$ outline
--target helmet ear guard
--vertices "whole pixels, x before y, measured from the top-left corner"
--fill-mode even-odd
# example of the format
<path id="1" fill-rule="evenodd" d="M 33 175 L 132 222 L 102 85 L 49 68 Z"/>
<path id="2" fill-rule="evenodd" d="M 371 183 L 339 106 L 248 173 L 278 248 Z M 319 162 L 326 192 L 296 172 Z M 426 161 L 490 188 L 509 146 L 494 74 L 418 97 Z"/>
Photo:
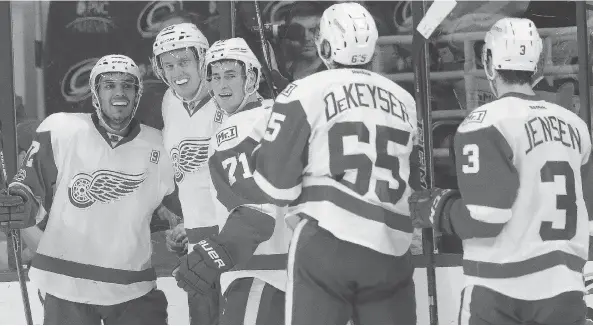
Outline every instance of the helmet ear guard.
<path id="1" fill-rule="evenodd" d="M 321 43 L 319 49 L 319 54 L 323 59 L 328 60 L 330 59 L 331 55 L 331 45 L 328 40 L 324 39 Z"/>

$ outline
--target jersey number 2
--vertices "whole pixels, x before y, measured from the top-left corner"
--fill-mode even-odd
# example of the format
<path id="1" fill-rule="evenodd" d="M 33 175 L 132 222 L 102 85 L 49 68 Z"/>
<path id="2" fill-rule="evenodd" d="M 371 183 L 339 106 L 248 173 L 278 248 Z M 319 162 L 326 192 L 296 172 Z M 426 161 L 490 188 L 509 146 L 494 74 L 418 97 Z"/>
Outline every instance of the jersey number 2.
<path id="1" fill-rule="evenodd" d="M 554 182 L 556 176 L 564 176 L 565 182 L 566 194 L 556 195 L 556 209 L 565 211 L 565 227 L 562 229 L 556 229 L 552 227 L 552 221 L 542 221 L 540 228 L 540 235 L 543 241 L 558 240 L 570 240 L 576 235 L 577 221 L 577 210 L 574 172 L 569 163 L 565 161 L 547 161 L 540 170 L 541 182 Z"/>
<path id="2" fill-rule="evenodd" d="M 372 175 L 373 163 L 366 154 L 346 154 L 344 150 L 344 141 L 349 137 L 357 137 L 359 142 L 370 144 L 369 129 L 363 122 L 341 122 L 332 126 L 328 133 L 328 142 L 330 154 L 329 159 L 330 172 L 341 183 L 362 196 L 368 193 L 370 186 L 370 180 Z M 395 204 L 400 200 L 406 188 L 406 184 L 399 175 L 400 163 L 397 157 L 388 154 L 387 150 L 389 141 L 405 146 L 409 142 L 410 132 L 384 126 L 376 125 L 376 142 L 375 146 L 376 156 L 375 166 L 390 171 L 392 176 L 398 183 L 397 189 L 389 188 L 389 182 L 385 180 L 377 180 L 375 190 L 380 201 Z M 343 178 L 346 172 L 354 170 L 356 175 L 354 183 Z"/>

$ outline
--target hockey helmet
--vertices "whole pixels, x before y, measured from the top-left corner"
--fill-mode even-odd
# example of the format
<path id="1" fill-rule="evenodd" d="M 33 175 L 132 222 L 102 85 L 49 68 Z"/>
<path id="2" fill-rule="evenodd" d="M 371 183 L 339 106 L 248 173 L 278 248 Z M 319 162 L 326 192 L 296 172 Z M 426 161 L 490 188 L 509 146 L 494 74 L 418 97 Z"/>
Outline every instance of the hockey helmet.
<path id="1" fill-rule="evenodd" d="M 262 67 L 259 61 L 244 39 L 242 38 L 231 38 L 231 39 L 216 41 L 206 53 L 205 58 L 205 64 L 208 78 L 211 78 L 211 65 L 217 61 L 228 60 L 235 60 L 243 64 L 248 78 L 255 78 L 254 82 L 245 82 L 245 97 L 255 92 L 260 81 L 261 77 L 261 71 Z M 250 90 L 246 89 L 250 85 L 254 85 L 254 89 Z M 253 77 L 248 73 L 253 72 Z"/>
<path id="2" fill-rule="evenodd" d="M 97 89 L 100 76 L 106 73 L 116 72 L 117 73 L 125 73 L 134 77 L 137 90 L 134 101 L 134 108 L 130 117 L 130 120 L 123 129 L 127 127 L 136 113 L 143 91 L 143 84 L 141 71 L 134 61 L 130 58 L 124 55 L 115 54 L 113 55 L 108 55 L 100 58 L 91 70 L 89 82 L 92 94 L 92 102 L 97 112 L 98 116 L 107 127 L 110 127 L 104 120 L 103 114 L 101 110 Z M 120 131 L 118 130 L 110 130 L 113 131 Z"/>
<path id="3" fill-rule="evenodd" d="M 159 32 L 153 44 L 153 53 L 152 62 L 154 74 L 166 83 L 162 67 L 158 58 L 161 54 L 175 50 L 187 48 L 194 49 L 199 61 L 199 66 L 203 67 L 203 56 L 209 47 L 209 44 L 207 39 L 197 27 L 197 26 L 191 23 L 181 23 L 166 27 Z"/>
<path id="4" fill-rule="evenodd" d="M 361 65 L 369 63 L 373 57 L 378 36 L 378 31 L 374 19 L 367 9 L 357 3 L 350 2 L 335 4 L 326 9 L 323 14 L 320 21 L 319 31 L 316 39 L 316 43 L 319 55 L 328 68 L 334 62 L 349 66 L 354 65 Z"/>
<path id="5" fill-rule="evenodd" d="M 539 59 L 542 51 L 543 45 L 536 26 L 531 20 L 523 18 L 502 18 L 495 23 L 485 37 L 485 42 L 482 53 L 482 62 L 487 76 L 489 80 L 493 80 L 494 74 L 487 65 L 488 54 L 490 57 L 492 70 L 504 70 L 527 71 L 536 72 Z"/>

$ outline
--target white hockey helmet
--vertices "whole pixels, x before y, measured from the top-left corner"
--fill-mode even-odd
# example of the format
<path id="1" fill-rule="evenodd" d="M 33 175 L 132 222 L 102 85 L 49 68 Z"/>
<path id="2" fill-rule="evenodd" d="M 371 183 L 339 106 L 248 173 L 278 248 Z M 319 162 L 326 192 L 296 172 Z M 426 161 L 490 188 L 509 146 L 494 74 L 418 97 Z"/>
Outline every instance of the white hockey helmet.
<path id="1" fill-rule="evenodd" d="M 208 72 L 210 72 L 210 65 L 216 61 L 227 60 L 235 60 L 243 64 L 246 72 L 253 70 L 256 76 L 255 85 L 258 86 L 261 76 L 261 71 L 262 67 L 259 61 L 244 39 L 242 38 L 230 38 L 232 39 L 221 40 L 214 43 L 206 53 L 205 58 L 205 65 Z"/>
<path id="2" fill-rule="evenodd" d="M 375 50 L 376 43 L 378 38 L 378 31 L 373 17 L 363 6 L 357 3 L 348 2 L 344 3 L 334 4 L 325 10 L 320 20 L 319 31 L 316 40 L 317 49 L 320 56 L 324 63 L 328 66 L 333 62 L 339 63 L 345 65 L 360 65 L 368 63 L 372 60 Z"/>
<path id="3" fill-rule="evenodd" d="M 489 80 L 493 80 L 494 76 L 486 63 L 488 54 L 490 54 L 491 66 L 493 70 L 504 70 L 527 71 L 536 72 L 539 59 L 542 51 L 543 45 L 536 26 L 531 20 L 523 18 L 502 18 L 495 23 L 485 37 L 485 42 L 482 53 L 482 61 L 487 76 Z"/>
<path id="4" fill-rule="evenodd" d="M 152 61 L 154 74 L 166 83 L 162 69 L 158 56 L 164 53 L 178 49 L 191 48 L 195 49 L 200 68 L 203 66 L 203 56 L 209 47 L 209 44 L 207 39 L 197 27 L 197 26 L 191 23 L 181 23 L 166 27 L 158 33 L 153 44 L 153 56 Z"/>
<path id="5" fill-rule="evenodd" d="M 105 125 L 109 127 L 109 126 L 104 120 L 99 101 L 97 89 L 99 78 L 102 74 L 114 72 L 119 73 L 126 73 L 131 75 L 135 78 L 135 82 L 138 87 L 134 101 L 134 108 L 130 117 L 130 120 L 123 129 L 127 127 L 136 113 L 143 91 L 143 84 L 141 71 L 134 61 L 125 55 L 114 54 L 105 56 L 99 59 L 91 70 L 89 81 L 92 94 L 92 102 L 97 112 L 98 117 L 102 120 Z M 113 131 L 120 131 L 118 130 L 110 130 Z"/>
<path id="6" fill-rule="evenodd" d="M 217 61 L 228 60 L 235 60 L 243 64 L 247 78 L 244 87 L 244 97 L 241 103 L 235 112 L 238 112 L 246 103 L 250 95 L 254 94 L 257 90 L 261 79 L 261 71 L 262 67 L 258 59 L 243 38 L 230 38 L 232 39 L 220 40 L 214 43 L 207 51 L 205 57 L 205 65 L 207 73 L 207 76 L 210 80 L 211 69 L 211 65 Z M 250 79 L 252 75 L 256 79 L 250 80 Z M 254 88 L 249 89 L 250 85 Z"/>

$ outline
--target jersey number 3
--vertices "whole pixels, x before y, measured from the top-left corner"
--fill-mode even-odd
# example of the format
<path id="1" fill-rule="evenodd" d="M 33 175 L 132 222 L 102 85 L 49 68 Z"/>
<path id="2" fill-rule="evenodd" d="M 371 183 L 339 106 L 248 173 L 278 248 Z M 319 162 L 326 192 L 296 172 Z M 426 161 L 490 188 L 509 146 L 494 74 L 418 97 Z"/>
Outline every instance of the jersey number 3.
<path id="1" fill-rule="evenodd" d="M 382 202 L 396 204 L 401 198 L 406 188 L 406 184 L 399 175 L 400 163 L 396 156 L 389 155 L 387 151 L 389 141 L 406 146 L 409 140 L 410 132 L 380 125 L 376 125 L 376 160 L 374 164 L 366 154 L 346 154 L 344 150 L 344 142 L 348 136 L 357 137 L 359 142 L 370 144 L 369 129 L 363 122 L 341 122 L 332 126 L 328 133 L 328 138 L 330 155 L 329 160 L 330 172 L 339 182 L 362 196 L 366 195 L 370 189 L 370 182 L 373 166 L 386 169 L 391 172 L 392 178 L 398 182 L 397 190 L 389 187 L 389 182 L 385 180 L 377 180 L 375 189 L 375 193 Z M 355 171 L 355 179 L 354 183 L 345 179 L 346 172 Z"/>
<path id="2" fill-rule="evenodd" d="M 565 161 L 547 161 L 540 170 L 541 183 L 554 182 L 557 176 L 563 176 L 565 180 L 566 193 L 561 195 L 556 195 L 556 209 L 565 211 L 565 227 L 562 229 L 556 229 L 552 227 L 552 221 L 543 221 L 540 227 L 540 235 L 543 241 L 558 240 L 570 240 L 576 235 L 577 223 L 577 210 L 574 172 L 569 163 Z"/>

